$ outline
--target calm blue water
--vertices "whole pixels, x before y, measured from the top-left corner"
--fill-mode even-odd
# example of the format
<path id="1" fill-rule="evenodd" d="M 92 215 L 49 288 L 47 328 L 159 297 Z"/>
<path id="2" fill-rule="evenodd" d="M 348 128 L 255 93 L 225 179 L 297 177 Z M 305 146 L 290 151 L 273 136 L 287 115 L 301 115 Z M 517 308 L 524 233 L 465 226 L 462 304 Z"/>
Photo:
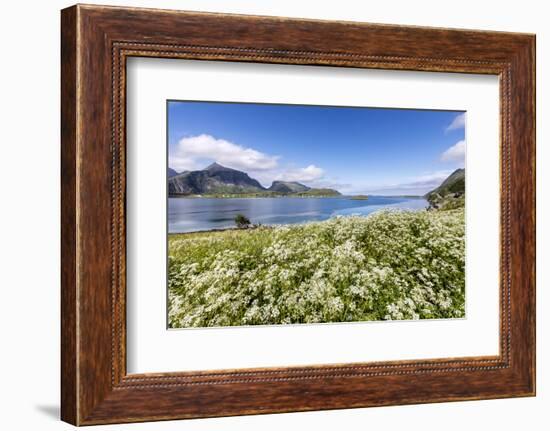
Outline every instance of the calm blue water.
<path id="1" fill-rule="evenodd" d="M 232 198 L 225 199 L 209 198 L 168 198 L 168 227 L 169 233 L 178 233 L 219 229 L 234 227 L 234 216 L 240 213 L 251 219 L 251 223 L 268 225 L 279 224 L 291 224 L 325 220 L 338 215 L 367 215 L 384 208 L 393 208 L 413 210 L 425 209 L 428 205 L 426 200 L 419 198 L 387 197 L 373 196 L 366 200 L 353 200 L 345 197 L 329 198 Z"/>

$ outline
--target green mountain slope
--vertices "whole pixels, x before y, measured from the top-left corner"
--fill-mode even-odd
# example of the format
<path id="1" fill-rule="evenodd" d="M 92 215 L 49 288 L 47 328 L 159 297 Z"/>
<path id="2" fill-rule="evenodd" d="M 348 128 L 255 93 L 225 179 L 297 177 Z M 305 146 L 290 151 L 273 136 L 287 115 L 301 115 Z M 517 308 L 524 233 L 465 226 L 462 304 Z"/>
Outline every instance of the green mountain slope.
<path id="1" fill-rule="evenodd" d="M 215 194 L 228 194 L 251 193 L 265 191 L 265 188 L 256 180 L 249 177 L 246 173 L 233 169 L 222 166 L 216 163 L 214 163 L 203 170 L 186 172 L 169 178 L 168 182 L 169 192 L 170 195 L 192 195 Z"/>
<path id="2" fill-rule="evenodd" d="M 306 191 L 296 193 L 294 194 L 299 195 L 305 197 L 324 197 L 341 196 L 341 193 L 334 189 L 326 188 L 312 188 Z"/>
<path id="3" fill-rule="evenodd" d="M 203 170 L 187 171 L 178 174 L 172 169 L 168 167 L 168 187 L 170 196 L 195 196 L 232 197 L 275 197 L 279 196 L 310 197 L 340 196 L 339 192 L 333 189 L 323 188 L 311 188 L 298 182 L 274 181 L 269 188 L 265 188 L 255 179 L 244 172 L 223 166 L 217 163 L 213 163 Z"/>
<path id="4" fill-rule="evenodd" d="M 465 169 L 461 168 L 456 170 L 447 178 L 442 182 L 440 186 L 425 195 L 425 197 L 429 202 L 432 208 L 441 209 L 452 209 L 464 206 L 465 196 Z"/>
<path id="5" fill-rule="evenodd" d="M 279 193 L 286 193 L 305 192 L 311 189 L 310 188 L 300 183 L 296 182 L 277 181 L 273 181 L 272 185 L 270 186 L 268 190 Z"/>

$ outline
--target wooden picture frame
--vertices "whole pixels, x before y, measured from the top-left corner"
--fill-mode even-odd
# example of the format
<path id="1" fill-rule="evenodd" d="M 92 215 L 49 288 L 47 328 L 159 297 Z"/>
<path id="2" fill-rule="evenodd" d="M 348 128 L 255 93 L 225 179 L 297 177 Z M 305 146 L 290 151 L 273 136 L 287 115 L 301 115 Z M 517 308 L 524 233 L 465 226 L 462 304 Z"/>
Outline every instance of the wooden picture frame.
<path id="1" fill-rule="evenodd" d="M 62 10 L 61 44 L 62 198 L 62 233 L 61 418 L 68 423 L 82 425 L 406 404 L 526 396 L 535 395 L 535 35 L 523 34 L 232 15 L 79 5 Z M 500 355 L 492 357 L 474 357 L 320 366 L 128 375 L 126 371 L 125 272 L 125 64 L 130 56 L 309 65 L 326 65 L 359 68 L 492 74 L 500 76 L 501 164 Z"/>

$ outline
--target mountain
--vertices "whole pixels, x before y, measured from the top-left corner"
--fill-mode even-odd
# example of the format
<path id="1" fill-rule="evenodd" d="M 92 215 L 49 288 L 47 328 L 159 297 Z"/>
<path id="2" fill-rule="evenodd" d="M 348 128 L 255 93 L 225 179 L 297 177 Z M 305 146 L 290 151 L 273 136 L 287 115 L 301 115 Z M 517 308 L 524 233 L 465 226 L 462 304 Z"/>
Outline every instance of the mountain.
<path id="1" fill-rule="evenodd" d="M 288 193 L 305 192 L 311 189 L 310 188 L 300 183 L 296 182 L 277 181 L 273 181 L 272 185 L 270 186 L 268 190 L 279 193 L 287 194 Z"/>
<path id="2" fill-rule="evenodd" d="M 304 192 L 293 193 L 297 195 L 305 197 L 330 197 L 341 196 L 340 192 L 334 189 L 328 188 L 312 188 Z"/>
<path id="3" fill-rule="evenodd" d="M 456 208 L 460 206 L 464 206 L 465 194 L 465 169 L 461 168 L 456 170 L 447 178 L 442 182 L 440 186 L 425 195 L 425 197 L 433 208 L 440 209 L 449 209 Z"/>
<path id="4" fill-rule="evenodd" d="M 193 171 L 188 171 L 169 178 L 168 182 L 169 192 L 170 195 L 192 195 L 215 194 L 237 194 L 261 192 L 267 190 L 256 180 L 249 177 L 246 173 L 214 163 L 203 170 Z"/>
<path id="5" fill-rule="evenodd" d="M 274 181 L 268 190 L 269 191 L 277 195 L 281 195 L 299 197 L 323 197 L 340 196 L 341 194 L 336 190 L 328 188 L 311 188 L 298 182 Z"/>
<path id="6" fill-rule="evenodd" d="M 428 199 L 430 196 L 439 195 L 443 197 L 447 195 L 456 193 L 463 194 L 465 193 L 465 169 L 461 168 L 456 170 L 448 177 L 442 182 L 440 186 L 430 192 L 426 196 Z"/>
<path id="7" fill-rule="evenodd" d="M 168 166 L 167 171 L 168 178 L 170 178 L 179 174 L 177 171 L 169 167 Z"/>
<path id="8" fill-rule="evenodd" d="M 269 197 L 278 196 L 311 197 L 341 196 L 337 190 L 325 188 L 311 188 L 298 182 L 274 181 L 269 188 L 265 188 L 257 181 L 244 172 L 223 166 L 217 163 L 213 163 L 203 170 L 187 171 L 171 176 L 172 169 L 168 167 L 168 184 L 170 196 L 207 195 L 214 195 L 218 197 L 237 197 L 241 195 L 248 197 Z"/>

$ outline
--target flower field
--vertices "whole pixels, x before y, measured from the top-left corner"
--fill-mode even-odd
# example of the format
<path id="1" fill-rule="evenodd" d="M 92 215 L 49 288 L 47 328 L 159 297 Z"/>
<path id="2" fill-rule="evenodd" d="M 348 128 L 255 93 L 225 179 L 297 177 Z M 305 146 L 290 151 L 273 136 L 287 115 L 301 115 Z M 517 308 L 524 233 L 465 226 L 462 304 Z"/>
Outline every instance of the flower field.
<path id="1" fill-rule="evenodd" d="M 446 211 L 384 211 L 365 217 L 360 216 L 338 217 L 327 221 L 296 225 L 185 234 L 169 235 L 169 273 L 168 278 L 169 328 L 251 325 L 445 318 L 465 317 L 465 231 L 464 208 Z"/>

